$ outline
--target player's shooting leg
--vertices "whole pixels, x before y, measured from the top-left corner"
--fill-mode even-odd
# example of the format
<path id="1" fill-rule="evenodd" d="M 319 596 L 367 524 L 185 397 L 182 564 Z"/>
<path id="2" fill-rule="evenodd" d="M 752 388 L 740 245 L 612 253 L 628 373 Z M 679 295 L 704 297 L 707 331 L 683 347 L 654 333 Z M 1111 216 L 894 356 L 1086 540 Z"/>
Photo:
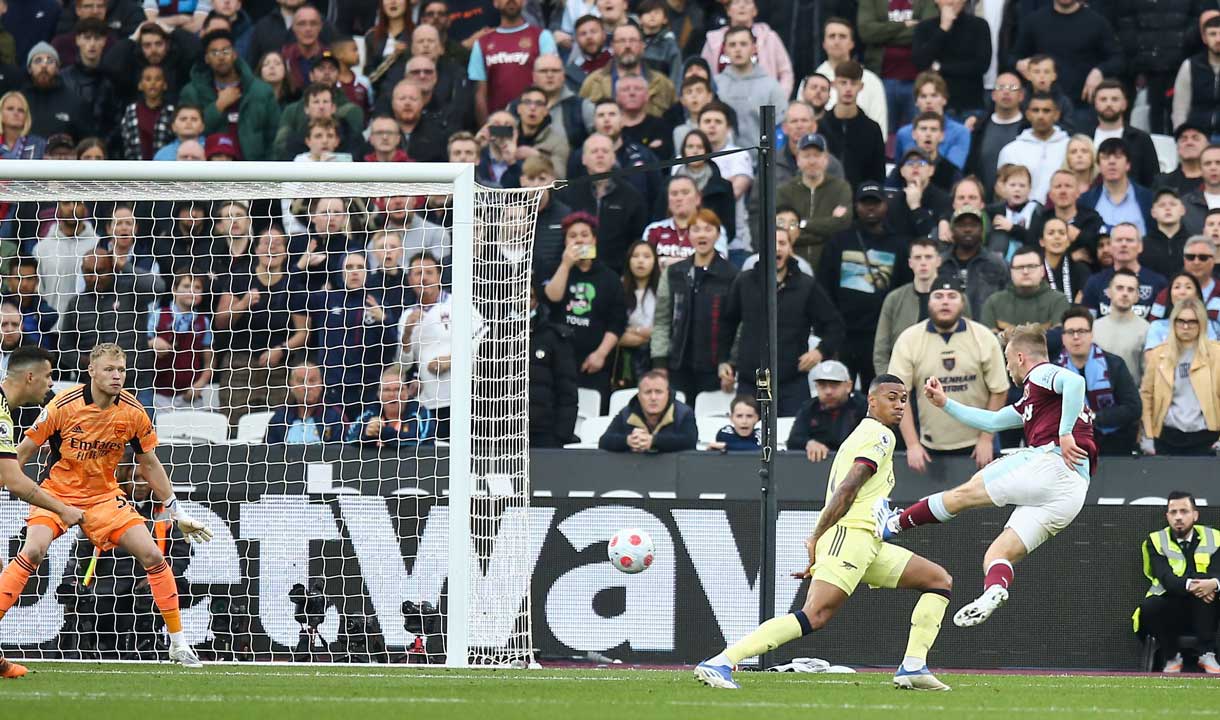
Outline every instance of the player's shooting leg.
<path id="1" fill-rule="evenodd" d="M 943 506 L 945 511 L 954 516 L 964 511 L 984 507 L 996 507 L 996 503 L 986 489 L 982 472 L 978 472 L 967 482 L 943 493 Z"/>
<path id="2" fill-rule="evenodd" d="M 912 613 L 910 634 L 903 664 L 908 670 L 917 670 L 927 665 L 927 655 L 939 632 L 945 612 L 951 599 L 952 577 L 943 567 L 915 554 L 908 562 L 899 580 L 898 587 L 922 590 L 921 595 Z"/>
<path id="3" fill-rule="evenodd" d="M 35 574 L 46 555 L 48 549 L 55 536 L 55 532 L 50 528 L 41 524 L 30 524 L 27 529 L 26 541 L 22 548 L 0 575 L 0 617 L 1 619 L 19 598 L 31 575 Z"/>
<path id="4" fill-rule="evenodd" d="M 176 582 L 172 572 L 145 525 L 136 525 L 124 532 L 118 541 L 118 545 L 135 557 L 146 570 L 150 588 L 155 602 L 165 622 L 167 631 L 173 638 L 180 635 L 182 628 Z"/>
<path id="5" fill-rule="evenodd" d="M 816 580 L 811 583 L 804 607 L 795 613 L 773 618 L 765 622 L 750 634 L 728 647 L 723 654 L 733 665 L 744 659 L 760 655 L 773 650 L 786 643 L 824 627 L 847 599 L 848 595 L 832 584 Z"/>

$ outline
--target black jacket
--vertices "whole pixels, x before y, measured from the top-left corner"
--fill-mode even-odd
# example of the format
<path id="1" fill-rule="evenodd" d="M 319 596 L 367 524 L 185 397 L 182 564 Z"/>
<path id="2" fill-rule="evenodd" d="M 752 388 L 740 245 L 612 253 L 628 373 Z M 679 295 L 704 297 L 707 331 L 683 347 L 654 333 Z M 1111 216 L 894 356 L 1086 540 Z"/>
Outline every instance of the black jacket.
<path id="1" fill-rule="evenodd" d="M 1151 269 L 1167 278 L 1171 277 L 1184 268 L 1184 260 L 1183 255 L 1185 243 L 1191 236 L 1186 227 L 1182 224 L 1174 236 L 1168 237 L 1153 223 L 1143 241 L 1143 250 L 1139 256 L 1139 264 Z"/>
<path id="2" fill-rule="evenodd" d="M 954 184 L 962 178 L 962 171 L 943 155 L 938 155 L 936 160 L 933 164 L 934 170 L 929 182 L 929 187 L 935 187 L 947 195 L 951 193 Z M 901 176 L 901 165 L 896 165 L 885 180 L 885 184 L 889 188 L 901 190 L 907 182 Z"/>
<path id="3" fill-rule="evenodd" d="M 32 123 L 30 133 L 45 138 L 58 133 L 68 133 L 77 141 L 98 131 L 93 122 L 92 107 L 85 103 L 75 89 L 67 85 L 62 78 L 57 79 L 52 87 L 45 89 L 37 88 L 29 83 L 22 91 L 29 103 Z"/>
<path id="4" fill-rule="evenodd" d="M 539 211 L 535 226 L 535 237 L 533 247 L 533 259 L 532 272 L 534 277 L 545 281 L 551 277 L 559 265 L 565 247 L 561 221 L 573 210 L 556 198 L 553 189 L 546 207 Z"/>
<path id="5" fill-rule="evenodd" d="M 637 396 L 633 397 L 628 404 L 613 420 L 599 441 L 600 449 L 615 452 L 628 452 L 627 438 L 635 428 L 642 428 L 650 431 L 653 436 L 652 453 L 671 452 L 695 449 L 698 441 L 698 428 L 692 408 L 676 400 L 671 390 L 670 401 L 657 424 L 649 428 Z"/>
<path id="6" fill-rule="evenodd" d="M 830 152 L 842 162 L 845 178 L 853 188 L 865 180 L 870 180 L 880 183 L 885 179 L 885 140 L 878 124 L 861 111 L 853 118 L 847 120 L 836 118 L 833 111 L 829 111 L 818 121 L 818 129 L 825 136 Z"/>
<path id="7" fill-rule="evenodd" d="M 266 53 L 272 51 L 279 52 L 283 46 L 293 40 L 291 30 L 285 23 L 279 8 L 275 7 L 259 20 L 250 31 L 251 36 L 245 59 L 253 67 L 257 67 L 256 63 Z M 321 38 L 322 43 L 328 45 L 333 38 L 334 33 L 330 24 L 324 21 L 322 29 Z"/>
<path id="8" fill-rule="evenodd" d="M 798 412 L 786 443 L 789 450 L 803 451 L 810 440 L 814 440 L 836 451 L 867 414 L 867 400 L 863 394 L 853 391 L 843 406 L 832 410 L 823 409 L 819 399 L 815 397 L 805 403 Z"/>
<path id="9" fill-rule="evenodd" d="M 1151 572 L 1170 595 L 1187 596 L 1186 579 L 1220 579 L 1220 564 L 1213 553 L 1213 559 L 1209 564 L 1209 572 L 1203 573 L 1197 571 L 1194 560 L 1194 552 L 1200 540 L 1200 533 L 1196 530 L 1191 541 L 1178 540 L 1171 529 L 1167 528 L 1171 538 L 1176 542 L 1186 558 L 1186 568 L 1182 576 L 1175 575 L 1170 567 L 1166 557 L 1156 552 L 1152 546 L 1150 537 L 1143 540 L 1143 551 L 1149 562 Z"/>
<path id="10" fill-rule="evenodd" d="M 708 179 L 701 193 L 701 206 L 715 212 L 728 239 L 731 243 L 736 234 L 736 200 L 731 183 L 721 176 L 718 166 L 713 162 L 708 162 L 707 166 L 713 175 Z M 653 210 L 653 215 L 668 216 L 667 195 L 663 194 L 656 199 Z"/>
<path id="11" fill-rule="evenodd" d="M 1126 64 L 1113 28 L 1103 15 L 1087 6 L 1069 14 L 1059 12 L 1051 5 L 1021 19 L 1019 33 L 1006 62 L 1000 61 L 1002 66 L 1015 67 L 1017 61 L 1041 53 L 1055 57 L 1059 84 L 1070 98 L 1080 98 L 1087 74 L 1094 68 L 1099 68 L 1105 77 L 1121 77 Z"/>
<path id="12" fill-rule="evenodd" d="M 901 188 L 896 189 L 887 187 L 886 191 L 887 201 L 887 213 L 886 222 L 898 234 L 910 237 L 935 237 L 935 233 L 938 229 L 938 220 L 951 211 L 951 199 L 946 191 L 930 184 L 924 190 L 919 208 L 911 210 L 906 199 L 905 190 Z M 897 179 L 901 181 L 900 175 Z"/>
<path id="13" fill-rule="evenodd" d="M 833 358 L 845 336 L 843 319 L 826 292 L 814 278 L 799 271 L 795 261 L 790 259 L 784 280 L 778 285 L 777 300 L 778 340 L 778 385 L 798 377 L 798 358 L 809 350 L 808 340 L 811 331 L 822 339 L 818 349 L 825 358 Z M 763 360 L 760 355 L 763 335 L 766 331 L 764 285 L 761 268 L 757 266 L 738 275 L 731 288 L 721 332 L 719 362 L 730 362 L 733 342 L 740 326 L 740 350 L 736 368 L 739 377 L 752 379 Z"/>
<path id="14" fill-rule="evenodd" d="M 914 29 L 911 43 L 913 64 L 921 71 L 931 70 L 934 63 L 939 63 L 939 72 L 946 82 L 949 90 L 949 107 L 959 110 L 978 110 L 984 107 L 983 76 L 989 67 L 992 55 L 991 34 L 987 21 L 982 18 L 963 13 L 956 18 L 948 32 L 941 30 L 939 16 L 921 21 Z"/>
<path id="15" fill-rule="evenodd" d="M 1094 259 L 1103 223 L 1101 216 L 1092 208 L 1084 206 L 1078 201 L 1076 208 L 1077 212 L 1070 225 L 1079 229 L 1080 233 L 1071 246 L 1071 251 L 1081 248 L 1088 249 Z M 1034 213 L 1028 233 L 1028 237 L 1035 239 L 1041 238 L 1042 229 L 1047 219 L 1055 216 L 1055 209 L 1051 204 Z"/>
<path id="16" fill-rule="evenodd" d="M 738 271 L 730 262 L 717 255 L 706 269 L 695 268 L 693 258 L 688 258 L 665 268 L 670 311 L 669 316 L 668 356 L 653 357 L 654 366 L 660 368 L 681 369 L 685 366 L 695 370 L 715 371 L 720 357 L 721 329 L 726 302 Z"/>
<path id="17" fill-rule="evenodd" d="M 102 67 L 115 84 L 121 104 L 125 105 L 138 99 L 138 83 L 144 67 L 148 64 L 136 40 L 125 38 L 108 49 L 103 56 Z M 161 65 L 166 77 L 168 99 L 175 102 L 179 93 L 190 81 L 191 70 L 197 59 L 202 61 L 199 38 L 180 28 L 172 30 L 167 46 L 167 54 Z"/>
<path id="18" fill-rule="evenodd" d="M 599 219 L 597 237 L 598 258 L 616 273 L 621 273 L 625 260 L 626 251 L 632 242 L 640 238 L 647 223 L 648 214 L 644 198 L 629 184 L 617 179 L 611 179 L 609 192 L 599 199 L 594 193 L 594 183 L 578 183 L 566 186 L 559 194 L 559 199 L 574 210 L 586 211 Z"/>
<path id="19" fill-rule="evenodd" d="M 1146 132 L 1128 125 L 1124 125 L 1121 139 L 1126 146 L 1131 168 L 1129 176 L 1133 182 L 1146 188 L 1154 190 L 1158 187 L 1157 180 L 1160 175 L 1160 166 L 1156 150 L 1150 135 Z M 1096 127 L 1095 123 L 1092 127 L 1078 128 L 1078 132 L 1093 138 Z"/>
<path id="20" fill-rule="evenodd" d="M 425 112 L 409 136 L 404 137 L 400 145 L 407 153 L 414 162 L 444 162 L 447 158 L 447 142 L 450 131 L 441 119 Z"/>
<path id="21" fill-rule="evenodd" d="M 547 308 L 540 305 L 531 325 L 529 379 L 529 427 L 531 447 L 559 447 L 573 440 L 578 404 L 578 390 L 577 386 L 578 366 L 569 338 L 571 334 L 567 329 L 550 323 Z"/>
<path id="22" fill-rule="evenodd" d="M 896 234 L 883 224 L 881 235 L 871 235 L 857 220 L 852 227 L 833 236 L 824 247 L 822 259 L 817 271 L 818 283 L 830 296 L 839 312 L 851 321 L 846 330 L 847 336 L 857 337 L 866 336 L 871 341 L 875 333 L 883 302 L 890 290 L 910 282 L 912 277 L 908 262 L 910 238 Z"/>
<path id="23" fill-rule="evenodd" d="M 1029 244 L 1038 245 L 1038 238 L 1031 237 L 1027 228 L 1016 225 L 1009 231 L 996 230 L 990 219 L 998 215 L 1003 215 L 1008 208 L 1003 200 L 986 205 L 984 209 L 984 216 L 988 218 L 986 242 L 986 247 L 992 251 L 1007 259 L 1010 245 L 1018 246 Z M 1032 212 L 1037 213 L 1037 208 Z"/>
<path id="24" fill-rule="evenodd" d="M 65 69 L 61 76 L 65 85 L 75 92 L 92 114 L 84 120 L 91 130 L 90 135 L 95 135 L 109 141 L 113 139 L 118 127 L 118 120 L 123 108 L 118 105 L 117 96 L 113 84 L 105 72 L 100 69 L 90 69 L 78 64 Z M 74 136 L 78 141 L 83 138 Z"/>
<path id="25" fill-rule="evenodd" d="M 1116 21 L 1116 28 L 1128 65 L 1128 74 L 1176 72 L 1185 56 L 1188 33 L 1196 33 L 1195 22 L 1201 10 L 1196 0 L 1114 0 L 1112 15 Z"/>
<path id="26" fill-rule="evenodd" d="M 596 259 L 588 272 L 582 271 L 579 266 L 573 266 L 569 272 L 567 286 L 560 301 L 550 305 L 552 321 L 572 329 L 571 343 L 578 357 L 582 360 L 600 345 L 607 331 L 621 337 L 625 329 L 627 313 L 624 289 L 619 276 Z"/>

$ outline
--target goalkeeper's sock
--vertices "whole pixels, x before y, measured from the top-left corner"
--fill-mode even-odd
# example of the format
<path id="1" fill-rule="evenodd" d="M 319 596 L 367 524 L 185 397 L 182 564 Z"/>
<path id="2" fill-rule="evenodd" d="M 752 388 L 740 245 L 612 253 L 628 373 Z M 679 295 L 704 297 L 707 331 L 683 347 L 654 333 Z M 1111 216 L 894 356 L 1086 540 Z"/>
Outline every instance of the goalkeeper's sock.
<path id="1" fill-rule="evenodd" d="M 984 583 L 984 591 L 997 585 L 1007 590 L 1013 581 L 1014 575 L 1014 569 L 1012 565 L 1008 560 L 1002 559 L 998 559 L 993 561 L 987 566 Z"/>
<path id="2" fill-rule="evenodd" d="M 943 499 L 943 493 L 937 493 L 918 502 L 902 511 L 898 519 L 898 525 L 902 530 L 906 530 L 923 525 L 947 522 L 957 516 L 946 510 Z"/>
<path id="3" fill-rule="evenodd" d="M 18 553 L 0 575 L 0 619 L 16 603 L 32 574 L 36 573 L 37 568 L 24 554 Z"/>
<path id="4" fill-rule="evenodd" d="M 774 618 L 763 623 L 756 630 L 727 648 L 722 654 L 730 663 L 711 663 L 734 665 L 746 658 L 757 656 L 770 651 L 792 640 L 796 639 L 813 631 L 803 611 Z"/>
<path id="5" fill-rule="evenodd" d="M 946 590 L 929 590 L 921 595 L 912 613 L 910 633 L 902 668 L 912 672 L 918 670 L 926 665 L 927 655 L 937 636 L 946 610 L 950 601 L 950 592 Z"/>
<path id="6" fill-rule="evenodd" d="M 170 635 L 171 641 L 177 644 L 182 640 L 182 624 L 180 614 L 178 593 L 175 578 L 167 563 L 163 561 L 157 565 L 146 569 L 150 588 L 156 604 L 164 619 L 167 631 Z"/>

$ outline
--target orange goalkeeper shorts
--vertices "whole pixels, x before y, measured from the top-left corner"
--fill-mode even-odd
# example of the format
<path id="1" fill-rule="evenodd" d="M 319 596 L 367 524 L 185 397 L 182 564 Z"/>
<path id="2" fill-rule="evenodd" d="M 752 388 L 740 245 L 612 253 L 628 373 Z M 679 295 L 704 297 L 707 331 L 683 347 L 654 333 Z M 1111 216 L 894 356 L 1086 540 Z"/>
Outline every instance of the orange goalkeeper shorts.
<path id="1" fill-rule="evenodd" d="M 131 528 L 145 523 L 145 518 L 139 514 L 126 495 L 119 494 L 114 497 L 106 499 L 88 506 L 78 506 L 84 513 L 83 529 L 89 540 L 100 550 L 107 551 L 114 549 L 125 532 Z M 58 515 L 45 509 L 31 506 L 27 525 L 43 525 L 52 530 L 56 539 L 69 530 Z"/>

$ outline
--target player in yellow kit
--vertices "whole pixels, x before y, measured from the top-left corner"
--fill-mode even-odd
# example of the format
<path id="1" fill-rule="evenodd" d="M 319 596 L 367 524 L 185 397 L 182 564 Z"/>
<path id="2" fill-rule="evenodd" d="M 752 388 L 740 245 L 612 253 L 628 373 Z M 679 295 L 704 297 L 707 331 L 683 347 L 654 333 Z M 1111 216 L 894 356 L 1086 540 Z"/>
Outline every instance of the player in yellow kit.
<path id="1" fill-rule="evenodd" d="M 714 657 L 696 666 L 695 678 L 714 688 L 739 689 L 730 674 L 737 662 L 771 650 L 825 626 L 862 581 L 872 587 L 917 589 L 923 592 L 911 616 L 912 625 L 905 656 L 893 679 L 895 686 L 907 689 L 950 690 L 927 670 L 926 656 L 938 633 L 950 596 L 952 577 L 941 567 L 901 547 L 883 542 L 877 532 L 877 520 L 889 514 L 887 498 L 894 485 L 893 460 L 895 437 L 892 428 L 901 422 L 908 400 L 908 390 L 899 378 L 882 373 L 869 385 L 868 414 L 839 448 L 831 469 L 825 504 L 811 537 L 806 540 L 810 564 L 808 570 L 794 575 L 813 578 L 803 607 L 795 613 L 773 618 Z"/>

